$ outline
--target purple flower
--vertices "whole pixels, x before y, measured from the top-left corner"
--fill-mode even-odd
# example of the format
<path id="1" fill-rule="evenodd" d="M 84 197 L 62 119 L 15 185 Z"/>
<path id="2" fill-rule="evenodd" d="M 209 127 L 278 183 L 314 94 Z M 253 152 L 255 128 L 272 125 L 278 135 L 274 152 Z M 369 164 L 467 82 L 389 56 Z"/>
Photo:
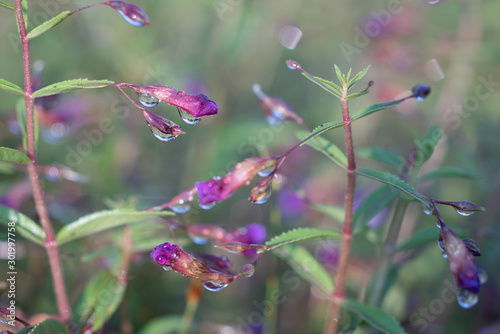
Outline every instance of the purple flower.
<path id="1" fill-rule="evenodd" d="M 145 109 L 142 109 L 144 117 L 145 117 L 148 125 L 152 132 L 159 140 L 164 141 L 168 141 L 172 140 L 176 138 L 181 134 L 186 134 L 180 127 L 180 126 L 169 120 L 152 113 L 151 113 Z"/>
<path id="2" fill-rule="evenodd" d="M 164 102 L 177 107 L 192 115 L 193 117 L 198 118 L 204 116 L 217 114 L 218 110 L 218 105 L 203 94 L 193 95 L 189 95 L 182 91 L 178 91 L 171 87 L 160 85 L 149 85 L 137 86 L 125 84 L 120 85 L 133 89 L 138 95 L 140 100 L 144 96 L 155 99 L 158 101 Z"/>
<path id="3" fill-rule="evenodd" d="M 205 206 L 217 202 L 222 201 L 230 197 L 235 190 L 244 185 L 248 185 L 253 178 L 260 172 L 269 169 L 270 166 L 274 166 L 276 162 L 276 158 L 272 157 L 258 157 L 254 158 L 249 158 L 236 164 L 233 170 L 229 171 L 224 177 L 215 177 L 211 180 L 203 182 L 198 182 L 194 184 L 198 192 L 200 205 Z"/>
<path id="4" fill-rule="evenodd" d="M 108 1 L 102 4 L 108 6 L 116 10 L 128 23 L 132 25 L 137 26 L 152 25 L 147 15 L 141 8 L 134 4 L 119 0 L 114 1 Z"/>

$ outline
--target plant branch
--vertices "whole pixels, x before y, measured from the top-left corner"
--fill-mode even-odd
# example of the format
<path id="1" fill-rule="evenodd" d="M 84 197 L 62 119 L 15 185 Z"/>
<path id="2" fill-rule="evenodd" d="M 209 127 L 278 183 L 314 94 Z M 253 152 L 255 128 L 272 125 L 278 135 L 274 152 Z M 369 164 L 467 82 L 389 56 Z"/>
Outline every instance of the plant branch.
<path id="1" fill-rule="evenodd" d="M 59 250 L 47 211 L 39 178 L 35 142 L 34 119 L 34 99 L 32 96 L 32 90 L 31 71 L 29 43 L 22 10 L 22 5 L 21 0 L 15 0 L 16 13 L 22 42 L 23 54 L 25 93 L 26 123 L 26 132 L 27 154 L 31 161 L 28 167 L 29 178 L 33 189 L 33 195 L 36 208 L 41 224 L 46 236 L 45 241 L 45 245 L 48 255 L 49 263 L 53 281 L 53 285 L 60 317 L 64 321 L 69 321 L 71 317 L 71 310 L 66 291 Z"/>
<path id="2" fill-rule="evenodd" d="M 354 149 L 351 122 L 351 118 L 349 113 L 348 102 L 345 98 L 348 96 L 348 86 L 344 85 L 341 98 L 341 102 L 344 126 L 346 145 L 346 150 L 348 162 L 347 171 L 347 185 L 345 195 L 345 216 L 342 234 L 342 238 L 339 263 L 335 290 L 332 297 L 331 313 L 329 317 L 325 331 L 326 334 L 337 332 L 338 323 L 341 306 L 338 302 L 344 298 L 344 286 L 352 238 L 353 207 L 356 175 L 355 171 L 356 167 L 354 155 Z"/>

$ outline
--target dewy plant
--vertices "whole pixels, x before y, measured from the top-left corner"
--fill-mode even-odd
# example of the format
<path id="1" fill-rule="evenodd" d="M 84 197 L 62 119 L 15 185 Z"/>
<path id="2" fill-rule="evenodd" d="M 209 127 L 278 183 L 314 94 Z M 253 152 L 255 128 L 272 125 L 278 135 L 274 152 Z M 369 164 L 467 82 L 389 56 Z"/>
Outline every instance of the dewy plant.
<path id="1" fill-rule="evenodd" d="M 420 179 L 418 174 L 422 166 L 430 157 L 441 136 L 440 128 L 433 128 L 424 136 L 415 140 L 415 146 L 406 159 L 387 149 L 372 150 L 368 155 L 397 169 L 397 174 L 357 168 L 353 138 L 353 123 L 378 111 L 397 106 L 411 98 L 422 102 L 430 92 L 430 87 L 416 84 L 406 98 L 375 104 L 352 114 L 349 108 L 350 100 L 366 95 L 373 84 L 371 80 L 365 89 L 355 91 L 356 86 L 368 71 L 368 67 L 352 77 L 350 69 L 346 75 L 335 65 L 338 83 L 309 74 L 298 62 L 290 60 L 285 63 L 292 70 L 296 70 L 339 100 L 338 120 L 321 124 L 312 131 L 284 100 L 267 95 L 257 83 L 253 88 L 269 124 L 296 123 L 304 129 L 297 132 L 298 142 L 281 154 L 248 158 L 238 163 L 224 175 L 196 183 L 167 202 L 144 210 L 127 207 L 90 213 L 56 230 L 49 217 L 46 198 L 39 177 L 49 168 L 38 164 L 38 104 L 46 97 L 81 89 L 116 87 L 143 114 L 150 129 L 159 140 L 170 141 L 185 133 L 178 124 L 147 110 L 161 102 L 177 107 L 180 116 L 187 124 L 196 124 L 205 116 L 218 114 L 218 105 L 203 94 L 190 95 L 165 85 L 136 85 L 105 80 L 74 79 L 39 87 L 34 84 L 30 48 L 31 41 L 76 13 L 97 6 L 108 6 L 119 12 L 127 22 L 135 26 L 151 25 L 149 19 L 142 9 L 124 1 L 109 1 L 88 6 L 72 12 L 66 11 L 30 30 L 27 25 L 28 5 L 27 0 L 16 0 L 14 6 L 0 0 L 0 5 L 16 17 L 22 48 L 25 88 L 0 78 L 0 90 L 21 96 L 17 106 L 17 119 L 21 131 L 24 151 L 0 146 L 0 160 L 16 167 L 25 166 L 32 190 L 37 216 L 32 218 L 6 205 L 0 206 L 0 220 L 9 233 L 15 231 L 27 240 L 44 248 L 47 254 L 58 313 L 38 323 L 29 323 L 16 314 L 16 303 L 1 306 L 1 320 L 13 328 L 2 333 L 12 333 L 21 326 L 20 333 L 98 333 L 123 302 L 132 253 L 146 250 L 136 248 L 132 242 L 132 223 L 154 218 L 172 232 L 159 246 L 149 248 L 151 260 L 168 271 L 173 271 L 192 280 L 188 290 L 186 309 L 183 317 L 171 327 L 184 333 L 190 329 L 201 292 L 196 287 L 197 282 L 212 293 L 223 289 L 240 277 L 252 277 L 258 269 L 258 263 L 265 254 L 273 253 L 288 262 L 297 273 L 321 292 L 330 303 L 324 333 L 335 333 L 340 330 L 353 330 L 364 322 L 385 333 L 405 333 L 400 324 L 380 307 L 390 283 L 389 274 L 393 267 L 394 256 L 401 250 L 408 250 L 423 242 L 421 237 L 398 245 L 397 240 L 405 212 L 410 202 L 419 202 L 427 215 L 433 215 L 440 230 L 437 242 L 455 279 L 458 304 L 467 309 L 477 304 L 480 284 L 486 282 L 486 273 L 474 264 L 473 258 L 481 254 L 473 239 L 462 239 L 443 221 L 439 210 L 440 206 L 449 206 L 465 217 L 485 208 L 467 201 L 443 201 L 420 193 L 413 187 Z M 345 171 L 346 182 L 345 197 L 343 208 L 310 203 L 312 207 L 336 217 L 342 216 L 342 229 L 296 228 L 269 238 L 264 222 L 242 226 L 234 231 L 228 231 L 214 224 L 184 224 L 171 216 L 183 216 L 194 204 L 196 196 L 199 207 L 209 209 L 231 197 L 234 192 L 260 178 L 250 189 L 249 202 L 263 204 L 271 197 L 280 177 L 280 171 L 288 156 L 308 144 Z M 121 239 L 113 241 L 120 250 L 119 260 L 97 274 L 85 287 L 67 287 L 61 260 L 61 246 L 87 238 L 100 231 L 122 228 Z M 351 298 L 345 287 L 353 237 L 366 232 L 368 221 L 384 208 L 393 208 L 392 218 L 388 224 L 386 238 L 380 241 L 382 259 L 368 292 L 363 298 Z M 332 239 L 340 244 L 340 254 L 334 276 L 330 275 L 308 250 L 296 243 L 314 239 Z M 190 252 L 188 242 L 180 243 L 173 230 L 187 234 L 196 244 L 212 240 L 217 248 L 240 255 L 248 262 L 236 271 L 227 256 Z M 356 179 L 362 177 L 381 183 L 355 210 Z M 345 152 L 324 136 L 328 131 L 344 129 Z M 68 297 L 68 290 L 83 291 L 73 306 Z M 349 323 L 340 322 L 342 310 L 355 315 Z M 76 175 L 66 167 L 53 166 L 62 175 Z M 112 291 L 111 296 L 103 301 L 98 295 L 102 291 Z M 441 171 L 435 175 L 444 176 L 448 173 L 457 173 L 457 169 Z M 139 104 L 125 91 L 130 90 L 137 94 Z M 17 271 L 13 260 L 8 262 L 10 272 Z M 9 244 L 15 253 L 15 242 Z M 277 328 L 266 328 L 270 333 Z"/>

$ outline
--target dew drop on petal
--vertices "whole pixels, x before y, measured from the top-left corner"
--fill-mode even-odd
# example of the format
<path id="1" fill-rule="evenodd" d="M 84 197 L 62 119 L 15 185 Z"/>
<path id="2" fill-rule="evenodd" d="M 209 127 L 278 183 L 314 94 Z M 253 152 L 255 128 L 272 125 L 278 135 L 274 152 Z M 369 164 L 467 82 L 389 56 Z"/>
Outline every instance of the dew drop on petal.
<path id="1" fill-rule="evenodd" d="M 201 117 L 195 117 L 185 110 L 181 108 L 177 107 L 179 114 L 182 120 L 186 123 L 192 125 L 199 123 L 201 121 Z"/>
<path id="2" fill-rule="evenodd" d="M 219 282 L 211 281 L 209 282 L 205 282 L 203 283 L 203 287 L 209 291 L 215 291 L 213 292 L 219 291 L 224 288 L 227 287 L 228 284 L 224 282 Z"/>
<path id="3" fill-rule="evenodd" d="M 258 173 L 258 175 L 262 177 L 266 177 L 270 175 L 274 170 L 275 169 L 275 165 L 274 164 L 270 166 L 263 166 L 261 170 Z"/>
<path id="4" fill-rule="evenodd" d="M 165 265 L 164 267 L 163 265 L 163 269 L 168 272 L 169 271 L 171 271 L 173 269 L 169 266 Z"/>
<path id="5" fill-rule="evenodd" d="M 174 212 L 178 214 L 182 214 L 187 212 L 189 211 L 191 207 L 190 203 L 183 200 L 180 200 L 178 203 L 170 207 L 170 209 Z"/>
<path id="6" fill-rule="evenodd" d="M 151 130 L 154 136 L 158 139 L 165 142 L 170 141 L 176 138 L 178 136 L 176 135 L 162 132 L 156 128 L 152 127 L 150 127 Z"/>
<path id="7" fill-rule="evenodd" d="M 486 270 L 482 268 L 478 268 L 477 270 L 477 274 L 479 278 L 480 284 L 485 284 L 487 282 L 488 278 L 488 276 Z"/>
<path id="8" fill-rule="evenodd" d="M 455 209 L 457 213 L 461 215 L 462 216 L 469 216 L 475 213 L 475 211 L 465 211 L 457 209 Z"/>
<path id="9" fill-rule="evenodd" d="M 301 67 L 299 63 L 293 60 L 286 60 L 286 64 L 289 69 L 293 70 L 300 69 Z"/>
<path id="10" fill-rule="evenodd" d="M 205 210 L 209 210 L 213 208 L 215 206 L 216 202 L 215 201 L 210 203 L 204 204 L 199 203 L 200 208 L 204 209 Z"/>
<path id="11" fill-rule="evenodd" d="M 457 294 L 457 300 L 460 306 L 467 309 L 473 307 L 478 301 L 478 295 L 467 290 L 463 289 L 458 289 Z"/>
<path id="12" fill-rule="evenodd" d="M 201 237 L 194 235 L 192 235 L 190 236 L 193 242 L 198 245 L 202 245 L 207 243 L 208 239 L 206 238 Z"/>
<path id="13" fill-rule="evenodd" d="M 241 272 L 240 274 L 245 277 L 252 277 L 255 272 L 255 268 L 254 265 L 250 264 L 245 264 L 241 270 Z"/>
<path id="14" fill-rule="evenodd" d="M 144 105 L 146 107 L 153 107 L 159 104 L 159 99 L 151 95 L 143 93 L 140 93 L 139 96 L 139 100 L 143 106 Z"/>

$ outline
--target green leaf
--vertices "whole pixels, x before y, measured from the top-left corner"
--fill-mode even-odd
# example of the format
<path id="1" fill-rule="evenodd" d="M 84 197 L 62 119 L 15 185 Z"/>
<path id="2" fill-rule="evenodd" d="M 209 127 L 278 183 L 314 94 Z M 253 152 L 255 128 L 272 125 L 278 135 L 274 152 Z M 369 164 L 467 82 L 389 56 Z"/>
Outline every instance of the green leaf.
<path id="1" fill-rule="evenodd" d="M 6 3 L 2 1 L 0 1 L 0 6 L 3 7 L 8 8 L 6 9 L 14 10 L 15 12 L 15 7 L 10 4 Z"/>
<path id="2" fill-rule="evenodd" d="M 108 210 L 96 212 L 82 217 L 75 221 L 63 227 L 57 234 L 56 238 L 59 244 L 63 244 L 69 241 L 93 234 L 99 232 L 127 224 L 142 221 L 151 218 L 160 216 L 173 215 L 173 213 L 168 211 L 155 212 L 149 211 L 137 211 L 130 209 L 120 209 L 116 210 Z"/>
<path id="3" fill-rule="evenodd" d="M 280 235 L 273 238 L 264 244 L 269 248 L 266 250 L 271 250 L 282 246 L 300 241 L 316 239 L 339 239 L 343 236 L 338 232 L 330 230 L 324 230 L 312 228 L 297 228 L 292 230 L 285 232 Z"/>
<path id="4" fill-rule="evenodd" d="M 84 323 L 88 322 L 92 323 L 92 327 L 93 331 L 98 331 L 114 313 L 122 301 L 126 287 L 126 280 L 118 280 L 117 276 L 107 271 L 101 271 L 87 284 L 83 293 L 77 302 L 75 309 L 75 320 L 80 323 Z"/>
<path id="5" fill-rule="evenodd" d="M 5 161 L 9 162 L 18 163 L 28 164 L 31 162 L 29 158 L 23 152 L 10 148 L 4 147 L 0 147 L 0 161 Z"/>
<path id="6" fill-rule="evenodd" d="M 353 312 L 359 316 L 373 327 L 378 330 L 390 334 L 402 334 L 406 333 L 397 321 L 390 315 L 381 309 L 363 304 L 357 301 L 348 299 L 344 299 L 342 303 L 342 307 Z"/>
<path id="7" fill-rule="evenodd" d="M 301 146 L 305 145 L 307 142 L 323 133 L 336 128 L 344 126 L 345 123 L 341 122 L 328 122 L 322 124 L 318 126 L 310 133 L 308 135 L 300 145 Z"/>
<path id="8" fill-rule="evenodd" d="M 382 110 L 399 105 L 400 104 L 407 99 L 401 99 L 399 100 L 391 101 L 375 104 L 361 110 L 353 116 L 351 118 L 352 121 L 362 118 L 378 111 Z"/>
<path id="9" fill-rule="evenodd" d="M 369 90 L 364 90 L 366 91 L 351 94 L 347 96 L 343 99 L 348 100 L 355 98 L 365 95 L 369 93 Z"/>
<path id="10" fill-rule="evenodd" d="M 331 81 L 315 76 L 311 76 L 310 74 L 306 73 L 302 73 L 306 78 L 331 94 L 335 95 L 336 97 L 340 98 L 341 93 L 342 89 L 337 85 Z"/>
<path id="11" fill-rule="evenodd" d="M 76 79 L 75 79 L 70 80 L 58 82 L 42 88 L 38 90 L 33 93 L 33 97 L 37 98 L 47 96 L 63 93 L 75 90 L 82 89 L 100 88 L 105 87 L 109 84 L 113 84 L 113 81 L 103 79 L 103 80 Z"/>
<path id="12" fill-rule="evenodd" d="M 356 232 L 367 224 L 372 218 L 386 207 L 391 203 L 397 198 L 398 192 L 394 190 L 387 186 L 381 186 L 372 192 L 367 196 L 363 200 L 363 201 L 354 214 L 353 220 L 356 227 Z"/>
<path id="13" fill-rule="evenodd" d="M 397 177 L 397 176 L 392 174 L 373 170 L 367 169 L 356 169 L 356 173 L 359 175 L 379 181 L 397 189 L 407 194 L 426 205 L 429 205 L 427 200 L 424 196 L 419 193 L 411 186 Z"/>
<path id="14" fill-rule="evenodd" d="M 339 147 L 328 140 L 319 136 L 315 136 L 314 140 L 309 140 L 305 142 L 305 143 L 313 148 L 318 151 L 322 153 L 334 162 L 343 168 L 346 168 L 347 164 L 347 158 Z M 296 136 L 301 140 L 304 140 L 310 134 L 305 131 L 300 130 L 296 132 Z"/>
<path id="15" fill-rule="evenodd" d="M 345 84 L 345 78 L 342 73 L 339 67 L 336 64 L 334 65 L 336 74 L 338 79 L 342 86 L 346 85 Z"/>
<path id="16" fill-rule="evenodd" d="M 365 148 L 356 150 L 356 154 L 361 157 L 375 160 L 384 163 L 397 169 L 404 165 L 405 159 L 398 153 L 390 149 L 373 147 Z"/>
<path id="17" fill-rule="evenodd" d="M 71 332 L 65 324 L 58 321 L 52 318 L 48 318 L 43 321 L 33 326 L 29 331 L 28 331 L 24 333 L 35 334 L 71 334 Z"/>
<path id="18" fill-rule="evenodd" d="M 432 242 L 437 242 L 439 236 L 440 230 L 438 228 L 434 228 L 421 231 L 414 234 L 396 246 L 395 251 L 399 251 L 412 249 Z"/>
<path id="19" fill-rule="evenodd" d="M 65 11 L 52 18 L 36 27 L 27 34 L 27 38 L 30 40 L 42 34 L 55 26 L 60 23 L 69 16 L 70 12 L 71 11 Z"/>
<path id="20" fill-rule="evenodd" d="M 430 158 L 434 151 L 435 147 L 440 140 L 442 135 L 442 129 L 438 126 L 434 126 L 436 127 L 431 128 L 428 133 L 421 138 L 415 138 L 415 143 L 417 150 L 417 157 L 416 170 L 421 166 Z"/>
<path id="21" fill-rule="evenodd" d="M 140 330 L 138 334 L 168 334 L 175 333 L 179 332 L 179 331 L 182 326 L 182 316 L 171 315 L 173 316 L 167 316 L 163 317 L 155 318 L 150 321 Z"/>
<path id="22" fill-rule="evenodd" d="M 20 95 L 24 95 L 24 92 L 22 88 L 15 84 L 3 79 L 0 79 L 0 89 L 8 92 Z"/>
<path id="23" fill-rule="evenodd" d="M 2 205 L 0 205 L 0 223 L 10 228 L 9 224 L 15 223 L 15 233 L 18 234 L 27 239 L 44 247 L 45 234 L 42 228 L 36 223 L 28 217 L 19 212 L 15 210 Z"/>
<path id="24" fill-rule="evenodd" d="M 371 65 L 368 65 L 366 68 L 361 71 L 354 77 L 348 82 L 348 85 L 349 89 L 353 87 L 356 83 L 364 77 L 368 71 L 370 69 Z"/>
<path id="25" fill-rule="evenodd" d="M 22 10 L 25 26 L 26 30 L 28 30 L 28 1 L 26 0 L 21 0 Z"/>
<path id="26" fill-rule="evenodd" d="M 419 181 L 435 179 L 444 178 L 451 178 L 449 177 L 458 178 L 463 178 L 472 179 L 479 178 L 480 174 L 458 167 L 450 166 L 447 166 L 438 168 L 419 177 Z"/>
<path id="27" fill-rule="evenodd" d="M 303 247 L 296 245 L 287 245 L 281 248 L 273 250 L 273 252 L 289 264 L 294 270 L 298 274 L 312 285 L 316 287 L 326 295 L 330 296 L 334 289 L 334 284 L 330 275 L 308 250 Z"/>
<path id="28" fill-rule="evenodd" d="M 344 207 L 341 207 L 327 204 L 313 203 L 312 206 L 314 209 L 328 216 L 334 220 L 339 222 L 343 222 L 345 217 L 345 211 Z"/>

